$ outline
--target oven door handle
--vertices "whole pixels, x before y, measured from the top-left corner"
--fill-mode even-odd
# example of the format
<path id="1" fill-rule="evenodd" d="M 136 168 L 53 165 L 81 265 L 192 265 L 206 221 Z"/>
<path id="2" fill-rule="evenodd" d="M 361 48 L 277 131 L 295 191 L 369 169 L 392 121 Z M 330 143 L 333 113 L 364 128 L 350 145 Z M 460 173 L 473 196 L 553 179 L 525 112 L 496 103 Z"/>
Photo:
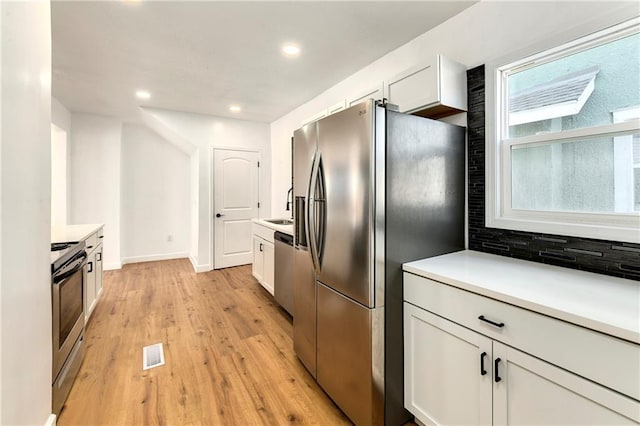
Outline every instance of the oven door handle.
<path id="1" fill-rule="evenodd" d="M 70 266 L 69 264 L 70 269 L 57 275 L 53 276 L 53 284 L 58 284 L 65 279 L 74 274 L 78 271 L 82 269 L 87 263 L 87 253 L 83 251 L 74 261 Z"/>

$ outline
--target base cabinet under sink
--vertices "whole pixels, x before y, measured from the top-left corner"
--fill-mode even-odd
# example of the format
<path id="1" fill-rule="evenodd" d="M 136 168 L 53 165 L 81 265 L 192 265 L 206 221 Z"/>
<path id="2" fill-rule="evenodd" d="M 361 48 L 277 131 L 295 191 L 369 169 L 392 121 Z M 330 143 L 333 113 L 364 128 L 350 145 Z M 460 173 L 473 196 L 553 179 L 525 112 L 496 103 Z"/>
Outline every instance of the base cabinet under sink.
<path id="1" fill-rule="evenodd" d="M 271 242 L 259 235 L 254 233 L 253 238 L 253 255 L 252 274 L 256 279 L 269 293 L 274 294 L 274 269 L 275 255 L 273 237 L 271 237 Z"/>

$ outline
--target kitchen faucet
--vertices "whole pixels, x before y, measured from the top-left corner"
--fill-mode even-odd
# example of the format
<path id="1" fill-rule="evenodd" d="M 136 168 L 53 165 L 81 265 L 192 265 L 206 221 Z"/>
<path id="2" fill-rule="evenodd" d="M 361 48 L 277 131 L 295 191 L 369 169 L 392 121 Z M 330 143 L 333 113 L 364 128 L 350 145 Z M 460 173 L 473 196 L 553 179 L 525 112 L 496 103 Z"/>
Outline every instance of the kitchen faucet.
<path id="1" fill-rule="evenodd" d="M 290 197 L 291 193 L 292 195 L 293 187 L 292 187 L 288 190 L 286 200 L 287 200 L 286 205 L 286 211 L 290 211 L 291 209 L 291 204 Z"/>

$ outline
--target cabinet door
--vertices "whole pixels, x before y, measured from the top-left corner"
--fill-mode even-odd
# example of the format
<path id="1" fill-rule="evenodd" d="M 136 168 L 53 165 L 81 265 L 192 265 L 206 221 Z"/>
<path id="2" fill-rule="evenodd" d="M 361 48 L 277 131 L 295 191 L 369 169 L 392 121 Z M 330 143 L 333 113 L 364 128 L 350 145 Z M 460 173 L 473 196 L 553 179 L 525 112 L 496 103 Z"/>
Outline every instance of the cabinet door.
<path id="1" fill-rule="evenodd" d="M 262 284 L 269 293 L 274 294 L 274 284 L 275 276 L 274 272 L 275 260 L 275 255 L 274 244 L 267 242 L 263 242 L 263 277 Z"/>
<path id="2" fill-rule="evenodd" d="M 404 307 L 405 390 L 405 406 L 418 420 L 428 425 L 488 425 L 492 423 L 492 340 L 405 302 Z"/>
<path id="3" fill-rule="evenodd" d="M 85 303 L 84 308 L 85 322 L 88 320 L 95 305 L 96 295 L 96 254 L 95 251 L 88 255 L 87 263 L 85 267 L 84 280 L 84 297 Z"/>
<path id="4" fill-rule="evenodd" d="M 99 244 L 96 250 L 95 257 L 95 278 L 96 300 L 102 292 L 103 286 L 103 258 L 102 260 L 103 253 L 103 245 Z"/>
<path id="5" fill-rule="evenodd" d="M 385 96 L 391 104 L 397 105 L 400 112 L 410 112 L 425 106 L 438 103 L 440 99 L 438 83 L 438 77 L 437 56 L 434 56 L 433 61 L 414 67 L 386 81 L 384 85 L 385 92 Z"/>
<path id="6" fill-rule="evenodd" d="M 640 420 L 640 403 L 560 368 L 500 343 L 494 341 L 494 363 L 497 362 L 497 375 L 499 382 L 494 376 L 494 422 L 498 425 L 607 425 L 637 424 Z M 602 362 L 615 362 L 615 359 L 609 360 L 603 359 Z"/>
<path id="7" fill-rule="evenodd" d="M 301 124 L 301 127 L 312 122 L 319 120 L 327 116 L 327 109 L 325 109 L 304 120 Z"/>
<path id="8" fill-rule="evenodd" d="M 336 113 L 345 109 L 346 105 L 346 100 L 343 100 L 327 108 L 327 115 L 330 115 Z"/>
<path id="9" fill-rule="evenodd" d="M 264 240 L 254 235 L 253 238 L 253 255 L 252 274 L 261 284 L 263 280 L 264 258 L 263 252 Z"/>
<path id="10" fill-rule="evenodd" d="M 381 84 L 376 87 L 371 88 L 371 89 L 361 93 L 347 100 L 346 107 L 349 108 L 357 104 L 365 101 L 369 99 L 380 100 L 383 98 L 383 85 Z"/>

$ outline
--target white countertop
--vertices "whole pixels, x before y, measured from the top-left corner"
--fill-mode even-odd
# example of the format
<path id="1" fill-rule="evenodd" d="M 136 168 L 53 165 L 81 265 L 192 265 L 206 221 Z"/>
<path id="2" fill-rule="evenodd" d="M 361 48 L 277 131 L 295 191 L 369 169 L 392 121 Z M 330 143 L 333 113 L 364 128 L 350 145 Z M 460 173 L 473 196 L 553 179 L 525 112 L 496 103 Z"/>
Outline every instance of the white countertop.
<path id="1" fill-rule="evenodd" d="M 103 224 L 79 224 L 77 225 L 56 226 L 51 228 L 51 241 L 52 243 L 80 241 L 85 239 L 103 226 Z"/>
<path id="2" fill-rule="evenodd" d="M 556 318 L 640 344 L 640 282 L 631 280 L 521 260 L 474 251 L 467 250 L 403 264 L 405 271 Z"/>
<path id="3" fill-rule="evenodd" d="M 285 233 L 291 236 L 295 235 L 294 234 L 293 225 L 279 225 L 268 222 L 267 221 L 266 219 L 253 219 L 253 222 L 277 231 Z"/>

